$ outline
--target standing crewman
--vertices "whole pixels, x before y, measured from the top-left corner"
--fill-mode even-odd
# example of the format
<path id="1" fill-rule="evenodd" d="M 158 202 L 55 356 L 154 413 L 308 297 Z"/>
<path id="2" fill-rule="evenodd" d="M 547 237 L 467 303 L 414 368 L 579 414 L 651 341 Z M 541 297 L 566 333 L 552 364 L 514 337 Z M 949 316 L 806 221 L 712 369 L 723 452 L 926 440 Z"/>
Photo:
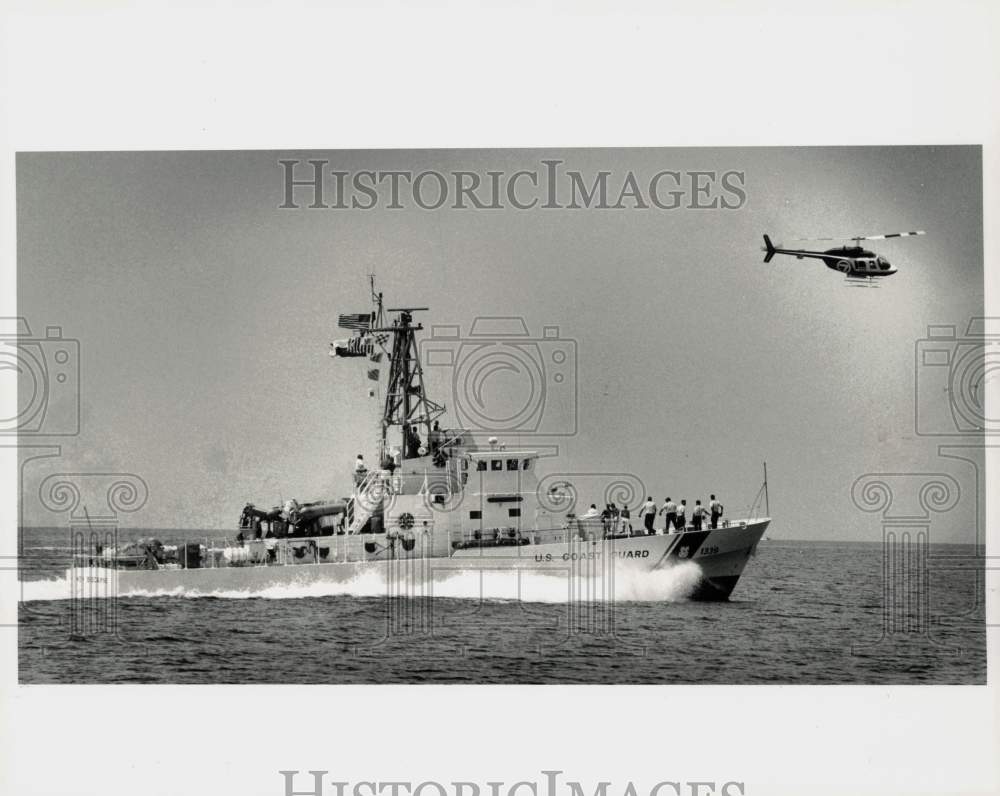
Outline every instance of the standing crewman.
<path id="1" fill-rule="evenodd" d="M 356 486 L 360 486 L 367 474 L 367 467 L 363 459 L 363 455 L 359 453 L 357 456 L 354 467 L 354 480 Z"/>
<path id="2" fill-rule="evenodd" d="M 698 499 L 692 513 L 692 525 L 694 530 L 701 530 L 704 518 L 708 512 L 701 504 L 700 499 Z"/>
<path id="3" fill-rule="evenodd" d="M 617 535 L 621 533 L 620 518 L 620 511 L 613 501 L 609 506 L 611 524 L 613 529 L 613 533 Z"/>
<path id="4" fill-rule="evenodd" d="M 710 497 L 709 509 L 711 517 L 711 523 L 710 527 L 715 530 L 718 526 L 718 522 L 723 513 L 723 506 L 716 498 L 715 494 L 711 494 Z"/>
<path id="5" fill-rule="evenodd" d="M 665 516 L 666 523 L 665 526 L 665 532 L 671 532 L 671 530 L 676 524 L 677 506 L 668 495 L 661 511 Z"/>
<path id="6" fill-rule="evenodd" d="M 605 534 L 609 533 L 612 513 L 611 510 L 611 504 L 606 504 L 605 509 L 601 513 L 600 518 L 601 516 L 603 530 Z"/>
<path id="7" fill-rule="evenodd" d="M 657 514 L 657 506 L 650 495 L 642 507 L 641 512 L 643 516 L 645 531 L 647 535 L 655 535 L 654 521 Z"/>
<path id="8" fill-rule="evenodd" d="M 680 504 L 677 508 L 677 511 L 675 519 L 675 528 L 680 531 L 684 531 L 686 527 L 686 513 L 687 509 L 686 504 L 686 499 L 682 499 Z"/>

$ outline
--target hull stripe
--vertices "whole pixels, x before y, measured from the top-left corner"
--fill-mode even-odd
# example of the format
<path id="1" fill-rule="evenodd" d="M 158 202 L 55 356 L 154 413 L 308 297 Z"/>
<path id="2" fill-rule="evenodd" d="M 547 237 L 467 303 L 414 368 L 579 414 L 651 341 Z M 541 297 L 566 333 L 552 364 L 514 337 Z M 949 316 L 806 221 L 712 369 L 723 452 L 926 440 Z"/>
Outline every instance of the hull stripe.
<path id="1" fill-rule="evenodd" d="M 675 560 L 690 560 L 694 557 L 711 532 L 711 530 L 691 531 L 679 535 L 679 542 L 671 548 L 670 557 Z"/>

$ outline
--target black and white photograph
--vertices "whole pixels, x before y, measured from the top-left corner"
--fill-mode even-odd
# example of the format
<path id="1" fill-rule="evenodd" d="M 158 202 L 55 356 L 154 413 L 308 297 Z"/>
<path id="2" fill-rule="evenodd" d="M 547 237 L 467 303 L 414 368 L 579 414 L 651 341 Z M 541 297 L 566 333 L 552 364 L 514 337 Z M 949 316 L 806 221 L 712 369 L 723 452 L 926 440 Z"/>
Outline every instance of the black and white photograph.
<path id="1" fill-rule="evenodd" d="M 23 153 L 18 160 L 19 330 L 4 342 L 20 376 L 18 430 L 25 436 L 66 434 L 60 457 L 27 460 L 22 470 L 21 543 L 25 561 L 18 658 L 22 682 L 307 683 L 983 683 L 985 670 L 982 450 L 989 429 L 983 394 L 1000 334 L 983 316 L 981 150 L 977 147 L 902 147 L 250 152 Z"/>
<path id="2" fill-rule="evenodd" d="M 796 794 L 985 794 L 1000 793 L 996 501 L 1000 457 L 998 251 L 1000 9 L 993 4 L 603 2 L 55 4 L 4 5 L 0 127 L 0 794 L 249 794 L 271 796 L 781 796 Z"/>

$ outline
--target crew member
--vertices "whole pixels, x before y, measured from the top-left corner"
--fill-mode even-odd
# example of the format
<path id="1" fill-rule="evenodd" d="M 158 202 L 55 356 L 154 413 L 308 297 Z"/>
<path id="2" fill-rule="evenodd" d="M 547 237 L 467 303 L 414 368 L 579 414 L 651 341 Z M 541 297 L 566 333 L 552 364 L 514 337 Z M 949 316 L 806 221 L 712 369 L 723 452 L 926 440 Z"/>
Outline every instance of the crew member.
<path id="1" fill-rule="evenodd" d="M 718 522 L 723 512 L 723 506 L 716 498 L 715 494 L 710 494 L 710 500 L 709 507 L 711 518 L 711 528 L 715 530 L 718 526 Z"/>
<path id="2" fill-rule="evenodd" d="M 603 530 L 606 534 L 609 532 L 612 515 L 610 503 L 606 505 L 600 516 L 602 523 Z"/>
<path id="3" fill-rule="evenodd" d="M 680 505 L 677 507 L 677 511 L 675 519 L 675 529 L 682 531 L 686 529 L 686 513 L 687 509 L 686 504 L 686 499 L 682 499 Z"/>
<path id="4" fill-rule="evenodd" d="M 411 425 L 408 424 L 404 426 L 404 440 L 407 453 L 405 458 L 417 458 L 421 455 L 420 450 L 422 444 L 418 431 Z"/>
<path id="5" fill-rule="evenodd" d="M 596 535 L 595 521 L 601 516 L 595 504 L 591 504 L 588 510 L 580 517 L 579 526 L 581 537 L 584 539 L 593 538 L 592 534 Z"/>
<path id="6" fill-rule="evenodd" d="M 355 462 L 354 469 L 354 480 L 356 486 L 360 486 L 367 474 L 367 467 L 363 459 L 363 455 L 359 453 Z"/>
<path id="7" fill-rule="evenodd" d="M 620 511 L 614 502 L 609 504 L 610 516 L 612 531 L 616 535 L 621 533 L 620 515 Z"/>
<path id="8" fill-rule="evenodd" d="M 665 517 L 666 522 L 665 527 L 665 532 L 670 532 L 672 528 L 676 527 L 677 506 L 668 495 L 665 501 L 665 503 L 661 510 Z"/>
<path id="9" fill-rule="evenodd" d="M 643 516 L 645 531 L 647 535 L 655 535 L 654 521 L 657 514 L 657 507 L 650 495 L 640 511 Z"/>
<path id="10" fill-rule="evenodd" d="M 700 498 L 696 503 L 692 513 L 692 525 L 695 530 L 702 530 L 703 518 L 707 515 L 707 511 L 701 504 Z"/>
<path id="11" fill-rule="evenodd" d="M 630 511 L 627 505 L 624 505 L 621 510 L 621 521 L 623 532 L 627 533 L 630 537 L 632 535 L 633 529 L 630 520 Z"/>

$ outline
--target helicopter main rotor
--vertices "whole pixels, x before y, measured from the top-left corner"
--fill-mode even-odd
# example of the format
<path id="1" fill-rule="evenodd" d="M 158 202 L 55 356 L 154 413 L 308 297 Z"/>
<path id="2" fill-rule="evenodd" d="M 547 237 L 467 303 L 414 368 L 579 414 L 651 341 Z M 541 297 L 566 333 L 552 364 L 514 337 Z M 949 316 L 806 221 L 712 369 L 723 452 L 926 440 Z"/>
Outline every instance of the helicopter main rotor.
<path id="1" fill-rule="evenodd" d="M 874 235 L 843 237 L 811 237 L 797 238 L 791 239 L 797 241 L 839 241 L 848 240 L 856 242 L 871 240 L 882 240 L 894 238 L 913 236 L 921 236 L 927 234 L 922 229 L 915 231 L 902 232 Z"/>

